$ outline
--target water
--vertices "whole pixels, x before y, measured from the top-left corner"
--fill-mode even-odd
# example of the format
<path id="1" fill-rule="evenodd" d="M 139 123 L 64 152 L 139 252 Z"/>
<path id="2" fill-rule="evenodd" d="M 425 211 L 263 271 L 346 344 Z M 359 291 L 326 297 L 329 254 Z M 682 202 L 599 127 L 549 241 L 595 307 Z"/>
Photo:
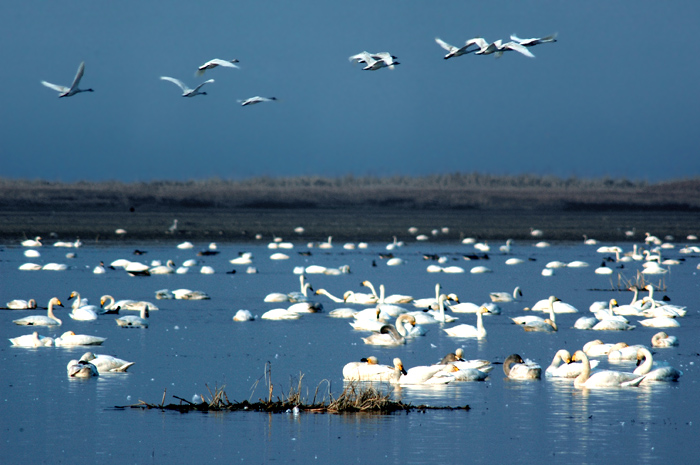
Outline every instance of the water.
<path id="1" fill-rule="evenodd" d="M 663 459 L 685 463 L 698 456 L 697 364 L 699 357 L 697 297 L 699 257 L 680 255 L 677 248 L 665 252 L 665 257 L 687 259 L 662 278 L 650 278 L 651 283 L 665 285 L 673 303 L 688 306 L 688 315 L 680 320 L 681 327 L 667 332 L 679 336 L 680 347 L 656 350 L 655 359 L 666 361 L 685 372 L 679 382 L 627 389 L 586 391 L 575 389 L 570 380 L 518 382 L 505 379 L 499 364 L 485 382 L 429 387 L 386 387 L 398 399 L 415 404 L 469 406 L 471 411 L 432 411 L 389 415 L 265 414 L 249 412 L 205 414 L 113 409 L 143 400 L 150 403 L 173 402 L 173 394 L 187 399 L 223 385 L 231 401 L 266 399 L 265 365 L 270 363 L 276 397 L 287 393 L 303 373 L 304 395 L 311 400 L 319 384 L 319 398 L 342 391 L 342 365 L 373 354 L 384 364 L 399 356 L 407 367 L 432 363 L 461 346 L 468 357 L 500 361 L 513 352 L 548 366 L 557 349 L 575 350 L 591 339 L 649 344 L 655 329 L 641 327 L 629 332 L 595 332 L 570 329 L 577 317 L 587 313 L 590 302 L 614 298 L 627 304 L 632 293 L 611 291 L 618 279 L 593 274 L 602 257 L 593 246 L 565 243 L 542 249 L 523 243 L 513 245 L 513 256 L 530 259 L 518 266 L 505 266 L 505 257 L 493 252 L 489 261 L 464 261 L 460 254 L 473 252 L 472 246 L 415 243 L 393 251 L 405 264 L 390 268 L 378 256 L 385 244 L 371 244 L 367 250 L 311 249 L 298 243 L 287 261 L 273 261 L 265 245 L 219 244 L 220 255 L 198 259 L 218 272 L 203 276 L 195 266 L 188 274 L 136 278 L 118 270 L 95 276 L 92 267 L 121 257 L 144 262 L 172 259 L 179 265 L 207 245 L 187 251 L 156 244 L 81 247 L 75 259 L 65 258 L 66 248 L 42 247 L 40 259 L 25 259 L 22 248 L 6 247 L 0 253 L 0 301 L 34 297 L 43 307 L 53 295 L 64 301 L 74 289 L 97 304 L 101 295 L 152 301 L 162 309 L 151 313 L 150 329 L 120 329 L 108 314 L 93 322 L 72 321 L 60 307 L 55 314 L 64 321 L 59 329 L 38 328 L 39 334 L 57 336 L 67 330 L 109 338 L 102 347 L 23 349 L 0 345 L 0 400 L 3 404 L 1 451 L 7 463 L 31 462 L 52 463 L 81 460 L 104 463 L 221 462 L 378 463 L 542 463 L 654 462 Z M 328 318 L 325 313 L 305 315 L 295 321 L 232 322 L 233 314 L 242 307 L 258 315 L 284 304 L 263 303 L 266 293 L 298 291 L 300 278 L 292 273 L 294 266 L 311 264 L 333 267 L 349 265 L 353 273 L 336 276 L 307 275 L 315 289 L 324 288 L 337 296 L 349 289 L 367 293 L 360 283 L 363 279 L 385 284 L 389 293 L 409 294 L 417 298 L 433 296 L 437 281 L 449 292 L 457 292 L 462 301 L 485 302 L 490 291 L 511 291 L 518 284 L 524 291 L 520 302 L 501 305 L 504 314 L 484 317 L 488 337 L 483 341 L 448 338 L 437 325 L 428 326 L 428 334 L 396 349 L 366 346 L 345 319 Z M 554 334 L 525 333 L 507 318 L 524 314 L 523 308 L 553 294 L 579 308 L 580 315 L 557 314 L 560 331 Z M 127 374 L 104 375 L 86 381 L 67 378 L 65 364 L 90 349 L 136 362 Z M 440 253 L 468 271 L 472 266 L 487 265 L 493 274 L 427 274 L 423 253 Z M 211 301 L 155 300 L 155 290 L 185 288 L 208 292 Z M 43 311 L 0 311 L 2 340 L 31 332 L 10 322 L 14 319 Z M 589 262 L 589 268 L 557 270 L 555 276 L 544 278 L 539 272 L 551 260 Z M 252 251 L 259 274 L 247 274 L 227 262 L 243 251 Z M 26 261 L 67 263 L 68 271 L 17 271 L 18 266 Z M 640 267 L 637 262 L 615 271 L 630 279 Z M 458 323 L 476 324 L 474 314 L 459 314 Z M 319 295 L 326 312 L 341 306 Z M 135 248 L 149 251 L 141 257 L 131 255 Z M 633 369 L 632 363 L 616 365 L 616 369 Z M 311 257 L 297 254 L 301 250 L 311 250 Z"/>

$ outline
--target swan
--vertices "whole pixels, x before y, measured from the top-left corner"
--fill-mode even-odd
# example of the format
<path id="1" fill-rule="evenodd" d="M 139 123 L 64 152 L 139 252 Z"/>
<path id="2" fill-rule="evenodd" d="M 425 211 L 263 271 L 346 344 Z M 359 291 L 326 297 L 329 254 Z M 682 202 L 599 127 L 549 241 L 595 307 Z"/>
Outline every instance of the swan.
<path id="1" fill-rule="evenodd" d="M 146 305 L 140 312 L 140 316 L 129 315 L 118 318 L 114 321 L 121 327 L 137 327 L 148 328 L 149 324 L 148 320 L 149 316 L 149 309 Z"/>
<path id="2" fill-rule="evenodd" d="M 240 68 L 234 63 L 239 63 L 239 60 L 235 59 L 230 60 L 226 60 L 215 58 L 199 66 L 197 71 L 195 72 L 195 76 L 199 77 L 203 75 L 207 71 L 205 70 L 213 69 L 219 66 L 231 68 Z"/>
<path id="3" fill-rule="evenodd" d="M 300 291 L 293 291 L 287 294 L 287 299 L 291 302 L 305 302 L 309 300 L 308 295 L 308 291 L 310 290 L 313 292 L 311 285 L 306 280 L 305 276 L 303 274 L 299 276 Z"/>
<path id="4" fill-rule="evenodd" d="M 615 343 L 603 343 L 603 341 L 597 339 L 587 342 L 583 347 L 583 351 L 590 357 L 603 356 L 607 356 L 609 353 L 616 345 Z"/>
<path id="5" fill-rule="evenodd" d="M 264 298 L 264 302 L 288 302 L 289 300 L 289 295 L 287 294 L 274 292 L 269 294 Z"/>
<path id="6" fill-rule="evenodd" d="M 561 313 L 578 313 L 578 309 L 571 305 L 560 300 L 556 300 L 553 305 L 554 313 L 560 314 Z M 530 310 L 537 311 L 549 311 L 550 304 L 549 303 L 549 298 L 547 299 L 543 299 L 537 302 Z"/>
<path id="7" fill-rule="evenodd" d="M 514 34 L 510 35 L 510 39 L 525 47 L 532 47 L 540 44 L 557 42 L 557 33 L 541 38 L 533 38 L 523 39 L 518 37 Z M 586 239 L 586 244 L 591 244 L 588 242 L 592 239 L 589 239 L 584 236 Z M 592 242 L 593 245 L 597 242 Z"/>
<path id="8" fill-rule="evenodd" d="M 504 254 L 507 254 L 511 253 L 512 245 L 512 239 L 507 239 L 506 244 L 502 245 L 499 247 L 499 251 Z"/>
<path id="9" fill-rule="evenodd" d="M 524 263 L 524 260 L 523 260 L 519 258 L 510 258 L 506 260 L 505 264 L 508 265 L 516 265 Z"/>
<path id="10" fill-rule="evenodd" d="M 349 60 L 354 62 L 367 64 L 362 70 L 378 70 L 385 67 L 393 70 L 395 65 L 401 64 L 395 60 L 396 57 L 386 52 L 371 54 L 368 52 L 364 51 L 350 57 Z"/>
<path id="11" fill-rule="evenodd" d="M 168 260 L 166 265 L 160 265 L 149 268 L 149 274 L 172 274 L 175 272 L 176 266 L 173 260 Z"/>
<path id="12" fill-rule="evenodd" d="M 493 368 L 490 361 L 481 359 L 465 360 L 463 359 L 464 353 L 462 348 L 457 348 L 454 353 L 449 353 L 436 364 L 440 365 L 453 364 L 461 370 L 477 369 L 485 373 L 490 372 Z"/>
<path id="13" fill-rule="evenodd" d="M 413 297 L 408 295 L 393 294 L 386 296 L 384 284 L 380 284 L 380 291 L 379 302 L 389 304 L 405 304 L 413 302 Z M 371 282 L 367 280 L 362 282 L 363 286 L 369 287 L 373 295 L 377 296 L 375 289 Z"/>
<path id="14" fill-rule="evenodd" d="M 15 299 L 6 303 L 6 308 L 11 309 L 25 310 L 28 309 L 35 309 L 37 306 L 35 299 L 23 300 L 19 299 Z"/>
<path id="15" fill-rule="evenodd" d="M 524 331 L 529 332 L 557 332 L 558 328 L 555 322 L 548 318 L 541 321 L 535 321 L 522 325 Z"/>
<path id="16" fill-rule="evenodd" d="M 375 296 L 371 294 L 363 293 L 356 293 L 351 290 L 347 290 L 343 295 L 345 303 L 352 303 L 359 304 L 372 305 L 377 303 L 379 299 Z"/>
<path id="17" fill-rule="evenodd" d="M 406 385 L 427 384 L 445 384 L 455 380 L 455 376 L 450 375 L 459 369 L 452 365 L 443 365 L 417 366 L 412 368 L 407 371 L 404 369 L 403 364 L 399 358 L 394 358 L 394 371 L 391 377 L 390 382 L 394 384 Z"/>
<path id="18" fill-rule="evenodd" d="M 80 378 L 87 378 L 97 376 L 99 376 L 99 372 L 96 366 L 85 359 L 86 355 L 83 355 L 80 360 L 71 360 L 67 365 L 67 372 L 69 377 Z"/>
<path id="19" fill-rule="evenodd" d="M 458 302 L 458 297 L 454 294 L 444 295 L 446 294 L 441 294 L 438 298 L 438 310 L 431 309 L 424 313 L 432 317 L 436 322 L 447 323 L 456 321 L 458 318 L 452 316 L 445 313 L 445 301 L 452 300 Z M 414 315 L 418 312 L 412 312 Z"/>
<path id="20" fill-rule="evenodd" d="M 137 262 L 129 262 L 123 269 L 131 276 L 150 276 L 149 266 L 145 264 Z"/>
<path id="21" fill-rule="evenodd" d="M 636 328 L 636 326 L 616 319 L 604 318 L 606 319 L 601 320 L 590 328 L 591 330 L 610 331 L 621 331 L 632 330 Z"/>
<path id="22" fill-rule="evenodd" d="M 319 289 L 314 293 L 317 295 L 324 295 L 330 299 L 334 302 L 339 303 L 343 303 L 346 301 L 343 299 L 333 295 L 326 290 L 324 289 Z"/>
<path id="23" fill-rule="evenodd" d="M 577 350 L 572 358 L 573 361 L 579 361 L 583 363 L 583 369 L 580 375 L 577 376 L 574 381 L 574 386 L 580 388 L 601 388 L 614 387 L 637 386 L 642 382 L 644 376 L 633 373 L 624 372 L 609 370 L 601 371 L 591 374 L 591 366 L 587 355 L 582 350 Z"/>
<path id="24" fill-rule="evenodd" d="M 550 365 L 545 371 L 545 377 L 571 378 L 575 378 L 580 375 L 583 369 L 583 362 L 572 362 L 570 353 L 566 350 L 558 350 Z M 592 369 L 596 367 L 600 361 L 594 360 L 589 362 Z M 565 364 L 561 365 L 563 361 Z"/>
<path id="25" fill-rule="evenodd" d="M 258 96 L 253 97 L 242 100 L 238 100 L 238 102 L 242 104 L 240 105 L 243 106 L 252 105 L 264 102 L 276 101 L 278 99 L 275 97 L 271 97 L 267 98 Z"/>
<path id="26" fill-rule="evenodd" d="M 354 321 L 352 321 L 348 324 L 356 330 L 379 332 L 383 326 L 388 322 L 388 315 L 382 315 L 380 309 L 376 308 L 369 308 L 371 309 L 366 309 L 360 312 L 355 312 L 354 316 Z"/>
<path id="27" fill-rule="evenodd" d="M 639 349 L 646 347 L 638 344 L 630 346 L 624 342 L 620 342 L 612 346 L 608 354 L 608 360 L 613 362 L 635 360 L 637 359 L 637 354 Z"/>
<path id="28" fill-rule="evenodd" d="M 603 275 L 609 275 L 613 273 L 613 270 L 607 266 L 605 261 L 603 261 L 599 267 L 594 270 L 595 275 L 596 274 Z"/>
<path id="29" fill-rule="evenodd" d="M 514 41 L 503 43 L 501 39 L 489 44 L 482 38 L 474 38 L 467 41 L 467 45 L 475 44 L 480 48 L 473 53 L 476 55 L 485 55 L 494 54 L 494 56 L 498 58 L 506 51 L 516 51 L 530 58 L 534 58 L 534 55 L 524 46 Z"/>
<path id="30" fill-rule="evenodd" d="M 415 327 L 416 321 L 413 316 L 404 314 L 399 316 L 396 321 L 396 325 L 383 325 L 379 333 L 375 333 L 362 339 L 365 344 L 388 346 L 393 346 L 405 344 L 407 333 L 405 326 L 404 327 L 405 322 Z"/>
<path id="31" fill-rule="evenodd" d="M 264 312 L 260 319 L 271 320 L 295 320 L 300 318 L 301 316 L 300 314 L 289 310 L 285 308 L 278 308 Z"/>
<path id="32" fill-rule="evenodd" d="M 477 325 L 476 327 L 466 324 L 462 324 L 449 328 L 444 329 L 448 336 L 453 337 L 475 337 L 481 339 L 485 337 L 487 333 L 484 327 L 482 315 L 489 312 L 487 308 L 482 306 L 476 313 L 477 319 Z"/>
<path id="33" fill-rule="evenodd" d="M 53 313 L 53 309 L 54 305 L 64 307 L 58 298 L 54 297 L 50 299 L 48 304 L 47 315 L 34 315 L 15 320 L 12 322 L 18 325 L 49 326 L 59 326 L 62 324 L 61 320 L 55 317 Z"/>
<path id="34" fill-rule="evenodd" d="M 210 79 L 200 84 L 193 89 L 188 87 L 181 81 L 177 79 L 171 77 L 165 76 L 161 76 L 160 79 L 171 82 L 175 84 L 180 87 L 183 92 L 181 97 L 193 97 L 197 95 L 206 95 L 207 93 L 199 90 L 206 84 L 214 82 L 214 79 Z M 174 223 L 175 229 L 177 228 L 177 223 Z"/>
<path id="35" fill-rule="evenodd" d="M 680 323 L 674 318 L 668 317 L 657 317 L 653 318 L 644 319 L 637 322 L 643 326 L 650 327 L 659 328 L 680 327 Z"/>
<path id="36" fill-rule="evenodd" d="M 71 319 L 82 321 L 95 321 L 98 317 L 98 307 L 91 305 L 81 305 L 82 303 L 80 295 L 77 291 L 73 291 L 68 299 L 69 300 L 76 298 L 75 305 L 73 309 L 69 315 Z"/>
<path id="37" fill-rule="evenodd" d="M 255 319 L 251 312 L 248 310 L 243 309 L 239 309 L 233 317 L 233 321 L 241 322 L 246 321 L 252 321 Z"/>
<path id="38" fill-rule="evenodd" d="M 58 338 L 56 338 L 54 342 L 56 346 L 64 346 L 101 345 L 107 338 L 100 337 L 96 336 L 86 335 L 77 335 L 72 331 L 67 331 Z"/>
<path id="39" fill-rule="evenodd" d="M 27 239 L 21 242 L 21 245 L 25 247 L 41 247 L 42 245 L 41 239 L 43 239 L 39 236 L 37 236 L 33 239 Z"/>
<path id="40" fill-rule="evenodd" d="M 317 302 L 298 302 L 291 305 L 286 309 L 290 312 L 301 313 L 317 313 L 322 311 L 323 307 L 321 303 Z"/>
<path id="41" fill-rule="evenodd" d="M 511 379 L 521 380 L 540 379 L 541 375 L 541 366 L 529 360 L 525 361 L 517 354 L 512 354 L 506 358 L 503 364 L 503 370 L 507 377 Z"/>
<path id="42" fill-rule="evenodd" d="M 518 297 L 521 297 L 523 295 L 521 290 L 519 286 L 516 286 L 512 294 L 505 292 L 492 292 L 489 294 L 492 302 L 512 302 L 518 300 Z"/>
<path id="43" fill-rule="evenodd" d="M 669 336 L 666 332 L 661 331 L 652 336 L 651 342 L 653 347 L 658 348 L 666 348 L 678 345 L 678 340 L 676 336 Z"/>
<path id="44" fill-rule="evenodd" d="M 177 289 L 172 291 L 172 293 L 176 299 L 185 300 L 209 300 L 210 296 L 202 291 L 186 289 Z"/>
<path id="45" fill-rule="evenodd" d="M 380 364 L 375 356 L 369 356 L 371 357 L 364 358 L 359 362 L 352 362 L 348 363 L 344 366 L 342 371 L 344 380 L 353 381 L 389 381 L 394 373 L 394 367 Z"/>
<path id="46" fill-rule="evenodd" d="M 89 362 L 95 366 L 100 374 L 105 373 L 122 373 L 126 372 L 128 368 L 132 366 L 136 362 L 129 362 L 110 355 L 96 354 L 87 351 L 80 359 Z"/>
<path id="47" fill-rule="evenodd" d="M 40 81 L 43 85 L 52 89 L 59 92 L 59 98 L 65 97 L 69 97 L 81 92 L 93 92 L 93 89 L 79 89 L 78 87 L 82 78 L 84 74 L 85 67 L 85 63 L 81 62 L 78 68 L 77 72 L 71 85 L 71 87 L 67 87 L 54 84 L 50 83 L 46 81 Z"/>
<path id="48" fill-rule="evenodd" d="M 435 297 L 416 299 L 413 300 L 413 306 L 420 308 L 429 308 L 435 305 L 439 304 L 439 297 L 441 289 L 441 286 L 438 282 L 435 286 Z"/>
<path id="49" fill-rule="evenodd" d="M 27 270 L 32 271 L 41 270 L 42 266 L 38 264 L 32 263 L 25 263 L 21 265 L 17 268 L 20 270 L 26 271 Z"/>
<path id="50" fill-rule="evenodd" d="M 583 316 L 578 318 L 574 324 L 575 329 L 585 330 L 589 330 L 593 328 L 599 321 L 596 317 L 587 317 Z"/>
<path id="51" fill-rule="evenodd" d="M 448 52 L 444 57 L 444 59 L 448 59 L 453 57 L 457 57 L 466 54 L 476 51 L 477 49 L 468 50 L 470 45 L 470 44 L 465 45 L 459 48 L 455 46 L 451 45 L 436 37 L 435 42 Z"/>
<path id="52" fill-rule="evenodd" d="M 545 319 L 544 318 L 532 315 L 528 315 L 526 316 L 514 317 L 510 319 L 516 324 L 523 325 L 530 324 L 535 322 L 544 323 Z M 550 316 L 549 317 L 550 321 L 556 322 L 556 318 L 554 310 L 554 304 L 561 300 L 557 298 L 558 297 L 551 295 L 548 300 L 549 305 L 548 306 Z"/>
<path id="53" fill-rule="evenodd" d="M 651 352 L 645 348 L 639 348 L 637 356 L 638 365 L 633 372 L 638 375 L 646 375 L 640 384 L 647 384 L 656 381 L 677 381 L 678 379 L 683 373 L 675 368 L 670 366 L 663 366 L 653 369 L 653 358 Z"/>
<path id="54" fill-rule="evenodd" d="M 30 348 L 45 347 L 50 347 L 54 345 L 54 339 L 50 337 L 40 336 L 36 331 L 31 334 L 21 336 L 14 338 L 9 339 L 12 345 L 18 347 Z"/>

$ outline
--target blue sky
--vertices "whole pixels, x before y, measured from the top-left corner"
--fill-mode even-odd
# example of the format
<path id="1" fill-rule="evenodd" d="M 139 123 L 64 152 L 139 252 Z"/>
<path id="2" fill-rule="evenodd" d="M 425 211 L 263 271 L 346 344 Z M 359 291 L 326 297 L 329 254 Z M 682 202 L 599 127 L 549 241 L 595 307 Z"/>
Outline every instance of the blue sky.
<path id="1" fill-rule="evenodd" d="M 606 176 L 655 181 L 700 175 L 697 128 L 700 117 L 700 43 L 697 39 L 700 8 L 699 2 L 513 1 L 483 2 L 356 1 L 350 2 L 301 1 L 78 1 L 44 2 L 0 2 L 0 81 L 4 90 L 0 95 L 0 173 L 2 177 L 70 181 L 241 178 L 257 176 L 342 175 L 418 175 L 458 172 L 475 172 L 498 175 L 536 174 L 586 178 Z M 456 45 L 478 35 L 491 42 L 516 33 L 522 37 L 536 37 L 558 32 L 558 43 L 533 47 L 534 60 L 513 52 L 501 57 L 468 55 L 444 61 L 444 51 L 433 41 L 436 36 Z M 395 70 L 364 71 L 347 58 L 363 50 L 392 52 L 401 63 Z M 61 99 L 40 80 L 69 85 L 81 60 L 87 64 L 82 86 L 96 91 Z M 158 79 L 162 75 L 177 77 L 191 86 L 212 77 L 206 95 L 183 99 L 177 86 Z M 197 66 L 212 58 L 239 59 L 241 70 L 214 69 L 201 78 L 193 76 Z M 278 101 L 242 108 L 236 100 L 258 95 L 278 97 Z"/>

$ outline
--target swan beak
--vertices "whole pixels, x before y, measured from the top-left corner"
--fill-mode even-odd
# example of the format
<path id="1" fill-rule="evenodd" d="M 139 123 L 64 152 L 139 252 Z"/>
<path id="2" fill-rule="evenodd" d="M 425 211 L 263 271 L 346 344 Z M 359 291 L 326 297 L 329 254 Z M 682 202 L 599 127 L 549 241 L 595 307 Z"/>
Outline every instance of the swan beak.
<path id="1" fill-rule="evenodd" d="M 407 375 L 407 371 L 404 368 L 402 364 L 400 367 L 400 370 L 403 375 Z"/>
<path id="2" fill-rule="evenodd" d="M 58 300 L 57 303 L 58 306 L 63 307 L 63 305 L 60 300 L 56 299 Z"/>

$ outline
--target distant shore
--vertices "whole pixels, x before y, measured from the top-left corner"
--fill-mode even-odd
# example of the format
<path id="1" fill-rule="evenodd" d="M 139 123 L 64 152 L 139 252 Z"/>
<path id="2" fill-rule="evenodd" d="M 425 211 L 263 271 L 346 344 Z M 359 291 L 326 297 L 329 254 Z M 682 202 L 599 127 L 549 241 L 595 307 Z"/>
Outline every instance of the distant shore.
<path id="1" fill-rule="evenodd" d="M 700 235 L 700 179 L 653 184 L 605 180 L 581 181 L 531 177 L 494 177 L 474 175 L 454 175 L 421 178 L 307 178 L 224 181 L 125 183 L 64 183 L 0 179 L 0 243 L 6 246 L 18 245 L 22 239 L 40 236 L 50 244 L 53 240 L 74 240 L 78 236 L 84 243 L 156 241 L 160 242 L 203 241 L 232 242 L 267 240 L 278 237 L 294 241 L 321 241 L 332 235 L 335 243 L 366 241 L 390 241 L 394 235 L 403 240 L 416 240 L 408 228 L 413 227 L 433 241 L 454 242 L 468 236 L 484 240 L 535 240 L 530 234 L 531 228 L 543 229 L 542 241 L 582 241 L 584 235 L 606 242 L 643 241 L 646 231 L 660 237 L 670 236 L 682 243 L 689 234 Z M 178 229 L 170 233 L 169 228 L 177 218 Z M 301 234 L 293 232 L 298 225 L 305 229 Z M 127 234 L 116 234 L 117 229 L 125 229 Z"/>

